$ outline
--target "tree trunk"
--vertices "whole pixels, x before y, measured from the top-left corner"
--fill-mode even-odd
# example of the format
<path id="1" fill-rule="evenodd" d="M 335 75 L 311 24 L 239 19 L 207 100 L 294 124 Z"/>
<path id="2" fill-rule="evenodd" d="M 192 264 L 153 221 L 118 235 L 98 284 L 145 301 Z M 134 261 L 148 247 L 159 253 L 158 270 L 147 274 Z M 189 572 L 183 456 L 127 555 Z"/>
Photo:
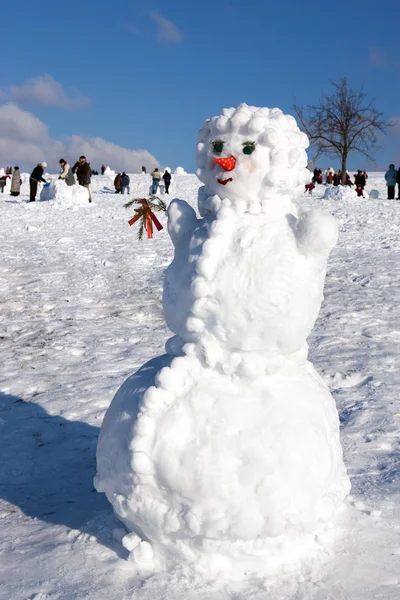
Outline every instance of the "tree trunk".
<path id="1" fill-rule="evenodd" d="M 346 184 L 347 176 L 347 154 L 342 154 L 341 176 L 341 181 L 342 185 L 345 185 Z"/>

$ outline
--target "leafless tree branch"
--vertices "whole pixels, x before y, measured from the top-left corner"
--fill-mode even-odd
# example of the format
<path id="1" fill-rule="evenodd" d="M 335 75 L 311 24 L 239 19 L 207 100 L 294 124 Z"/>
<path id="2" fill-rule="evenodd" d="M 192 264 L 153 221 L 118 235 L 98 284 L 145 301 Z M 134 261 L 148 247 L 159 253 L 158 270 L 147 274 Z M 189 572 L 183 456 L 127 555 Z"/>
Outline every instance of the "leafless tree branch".
<path id="1" fill-rule="evenodd" d="M 331 95 L 323 95 L 317 104 L 302 107 L 296 104 L 293 107 L 301 128 L 308 136 L 317 156 L 324 154 L 339 157 L 341 162 L 342 178 L 342 183 L 345 183 L 348 157 L 351 152 L 358 151 L 370 160 L 374 160 L 374 155 L 379 149 L 377 134 L 379 132 L 385 133 L 388 127 L 392 126 L 375 107 L 375 99 L 368 99 L 363 89 L 356 90 L 349 87 L 346 78 L 341 78 L 339 82 L 331 82 L 334 89 Z"/>

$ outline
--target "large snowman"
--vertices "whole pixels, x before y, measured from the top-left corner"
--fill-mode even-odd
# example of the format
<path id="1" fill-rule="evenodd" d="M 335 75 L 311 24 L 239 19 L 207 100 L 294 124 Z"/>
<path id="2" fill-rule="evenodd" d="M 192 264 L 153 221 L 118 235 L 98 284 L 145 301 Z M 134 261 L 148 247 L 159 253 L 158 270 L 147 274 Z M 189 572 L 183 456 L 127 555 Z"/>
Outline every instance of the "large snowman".
<path id="1" fill-rule="evenodd" d="M 205 185 L 199 191 L 200 220 L 186 201 L 174 200 L 168 208 L 168 229 L 175 248 L 175 257 L 167 272 L 163 300 L 166 322 L 175 335 L 166 343 L 167 354 L 150 361 L 120 387 L 105 417 L 98 445 L 96 488 L 106 495 L 129 532 L 122 540 L 138 569 L 156 569 L 187 563 L 211 576 L 223 572 L 239 577 L 245 572 L 264 573 L 313 553 L 318 545 L 316 534 L 332 517 L 351 488 L 342 459 L 337 410 L 328 389 L 307 358 L 307 338 L 320 310 L 327 258 L 337 239 L 337 226 L 332 216 L 318 211 L 298 212 L 291 200 L 300 195 L 310 175 L 306 168 L 308 139 L 298 128 L 294 118 L 278 110 L 241 105 L 205 122 L 197 148 L 198 176 Z"/>

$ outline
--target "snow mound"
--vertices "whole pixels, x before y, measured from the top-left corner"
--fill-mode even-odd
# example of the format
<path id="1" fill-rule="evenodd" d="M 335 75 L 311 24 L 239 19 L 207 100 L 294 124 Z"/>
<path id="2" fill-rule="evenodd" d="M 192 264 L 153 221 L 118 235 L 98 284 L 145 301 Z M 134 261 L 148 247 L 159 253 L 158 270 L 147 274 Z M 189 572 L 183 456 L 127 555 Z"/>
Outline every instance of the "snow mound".
<path id="1" fill-rule="evenodd" d="M 41 191 L 40 196 L 40 201 L 55 201 L 55 204 L 67 208 L 77 208 L 88 204 L 89 197 L 88 190 L 82 186 L 78 185 L 68 186 L 63 180 L 56 179 L 51 182 L 50 186 L 44 186 Z"/>
<path id="2" fill-rule="evenodd" d="M 340 185 L 341 186 L 330 186 L 326 189 L 324 194 L 322 198 L 324 199 L 328 199 L 340 201 L 351 200 L 358 198 L 357 194 L 354 189 L 348 186 L 344 186 Z"/>
<path id="3" fill-rule="evenodd" d="M 183 167 L 179 166 L 175 169 L 174 174 L 177 175 L 186 175 L 186 172 Z"/>
<path id="4" fill-rule="evenodd" d="M 265 376 L 252 383 L 243 378 L 220 374 L 205 367 L 194 357 L 175 358 L 164 356 L 146 364 L 121 387 L 107 412 L 101 432 L 97 457 L 98 473 L 95 483 L 97 490 L 105 492 L 117 515 L 131 533 L 122 540 L 138 568 L 166 568 L 175 561 L 191 563 L 210 578 L 224 573 L 231 579 L 241 578 L 245 572 L 271 573 L 282 564 L 291 564 L 318 550 L 314 535 L 320 523 L 328 521 L 349 489 L 338 440 L 339 423 L 334 401 L 316 372 L 307 364 L 290 376 Z"/>
<path id="5" fill-rule="evenodd" d="M 380 197 L 380 192 L 376 189 L 371 189 L 369 193 L 369 198 L 374 199 L 379 199 Z"/>
<path id="6" fill-rule="evenodd" d="M 114 170 L 113 170 L 109 168 L 111 167 L 107 166 L 104 173 L 104 176 L 111 177 L 115 177 L 116 173 Z"/>

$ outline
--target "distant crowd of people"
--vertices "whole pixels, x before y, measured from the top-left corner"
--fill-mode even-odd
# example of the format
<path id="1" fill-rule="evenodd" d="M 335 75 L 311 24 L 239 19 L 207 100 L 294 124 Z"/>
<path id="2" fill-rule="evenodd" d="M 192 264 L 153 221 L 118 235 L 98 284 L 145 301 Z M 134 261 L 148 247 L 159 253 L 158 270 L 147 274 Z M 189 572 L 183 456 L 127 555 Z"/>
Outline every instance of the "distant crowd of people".
<path id="1" fill-rule="evenodd" d="M 367 171 L 358 170 L 354 175 L 354 180 L 353 182 L 350 175 L 347 171 L 344 178 L 346 183 L 342 183 L 343 178 L 341 170 L 328 169 L 325 174 L 325 179 L 321 169 L 315 168 L 313 172 L 313 177 L 311 183 L 305 186 L 305 190 L 311 194 L 317 183 L 318 184 L 323 184 L 336 186 L 343 185 L 350 187 L 354 185 L 358 196 L 364 196 L 364 190 L 368 177 Z"/>
<path id="2" fill-rule="evenodd" d="M 13 172 L 12 167 L 7 167 L 5 171 L 5 175 L 0 178 L 0 192 L 3 193 L 7 182 L 7 179 L 11 179 L 11 188 L 10 192 L 11 196 L 19 196 L 20 192 L 20 187 L 22 183 L 22 179 L 21 179 L 19 167 L 15 166 Z"/>
<path id="3" fill-rule="evenodd" d="M 304 187 L 311 194 L 316 185 L 326 183 L 324 184 L 336 186 L 342 185 L 342 172 L 339 170 L 328 169 L 325 174 L 325 182 L 322 170 L 318 168 L 314 168 L 312 182 Z M 388 170 L 385 174 L 385 178 L 387 187 L 388 199 L 390 200 L 395 199 L 395 192 L 396 184 L 398 184 L 398 194 L 397 199 L 400 200 L 400 167 L 397 171 L 394 164 L 390 164 Z M 350 173 L 346 172 L 345 181 L 344 185 L 350 187 L 354 185 L 358 196 L 364 196 L 364 190 L 368 177 L 367 171 L 358 170 L 356 174 L 354 174 L 354 183 L 351 179 Z"/>
<path id="4" fill-rule="evenodd" d="M 91 169 L 90 163 L 87 162 L 86 157 L 82 155 L 72 167 L 64 158 L 59 159 L 60 168 L 59 179 L 65 181 L 66 185 L 71 186 L 76 183 L 75 176 L 78 184 L 84 187 L 88 190 L 89 198 L 89 202 L 92 201 L 90 188 L 91 176 L 99 173 Z M 31 173 L 29 180 L 29 186 L 30 190 L 29 199 L 30 203 L 36 201 L 39 183 L 43 183 L 45 186 L 51 183 L 44 178 L 45 169 L 47 168 L 47 163 L 44 160 L 35 166 Z M 19 196 L 20 190 L 22 183 L 19 167 L 15 166 L 13 171 L 11 167 L 7 167 L 4 176 L 0 177 L 0 193 L 3 193 L 7 183 L 7 179 L 11 179 L 11 196 Z M 171 173 L 167 168 L 163 174 L 156 168 L 150 173 L 152 180 L 150 193 L 156 195 L 162 181 L 164 185 L 165 194 L 169 194 L 169 190 L 171 182 Z M 115 193 L 119 194 L 130 194 L 130 178 L 125 171 L 116 175 L 114 181 Z M 105 174 L 107 167 L 103 164 L 101 167 L 101 175 Z M 142 166 L 142 175 L 147 174 L 146 166 Z"/>
<path id="5" fill-rule="evenodd" d="M 161 181 L 165 182 L 164 183 L 165 193 L 169 195 L 169 189 L 171 181 L 171 174 L 167 168 L 162 175 L 158 168 L 156 168 L 151 172 L 152 182 L 150 192 L 152 195 L 156 195 L 158 191 Z M 130 179 L 128 175 L 124 172 L 117 174 L 114 180 L 115 193 L 117 194 L 122 193 L 120 194 L 130 193 Z M 147 174 L 146 167 L 142 166 L 142 174 Z M 103 165 L 102 167 L 102 173 L 103 171 Z"/>
<path id="6" fill-rule="evenodd" d="M 99 173 L 92 170 L 85 156 L 81 155 L 72 168 L 64 158 L 59 159 L 60 169 L 59 179 L 64 181 L 68 186 L 75 185 L 75 175 L 79 184 L 88 190 L 89 202 L 92 201 L 90 188 L 91 176 Z M 314 168 L 312 182 L 304 186 L 310 195 L 317 184 L 323 184 L 337 186 L 342 185 L 342 171 L 329 169 L 325 173 L 319 168 Z M 7 179 L 11 179 L 11 196 L 19 196 L 22 182 L 19 167 L 15 165 L 14 170 L 10 167 L 6 168 L 4 176 L 0 177 L 0 193 L 4 193 Z M 35 202 L 39 183 L 49 184 L 44 178 L 44 172 L 48 165 L 44 161 L 37 164 L 31 173 L 29 181 L 30 189 L 30 202 Z M 394 164 L 390 164 L 385 176 L 389 200 L 394 199 L 396 184 L 398 184 L 398 198 L 400 201 L 400 169 L 396 169 Z M 163 174 L 156 168 L 150 173 L 152 180 L 150 193 L 156 195 L 162 180 L 168 195 L 171 182 L 171 173 L 167 168 Z M 347 171 L 344 185 L 350 187 L 354 186 L 358 196 L 363 196 L 368 176 L 366 171 L 359 170 L 354 175 L 354 182 Z M 130 194 L 130 177 L 123 172 L 117 174 L 114 180 L 115 194 Z M 101 165 L 101 172 L 103 176 L 107 166 Z M 142 175 L 147 173 L 146 167 L 142 165 Z"/>
<path id="7" fill-rule="evenodd" d="M 58 179 L 64 180 L 67 185 L 71 186 L 75 184 L 75 174 L 79 184 L 88 190 L 89 202 L 92 202 L 90 187 L 91 177 L 93 173 L 89 164 L 86 159 L 86 157 L 82 155 L 72 168 L 67 161 L 62 158 L 59 160 L 60 168 L 60 173 Z M 37 164 L 31 173 L 29 181 L 30 191 L 30 202 L 35 202 L 39 183 L 50 184 L 44 178 L 44 172 L 47 167 L 47 163 L 43 161 L 43 162 Z"/>
<path id="8" fill-rule="evenodd" d="M 351 187 L 354 185 L 358 196 L 363 196 L 363 193 L 368 177 L 367 171 L 358 170 L 354 175 L 354 183 L 352 180 L 350 174 L 346 172 L 344 185 Z M 325 174 L 325 184 L 336 186 L 342 185 L 342 172 L 339 170 L 328 169 Z M 322 169 L 316 168 L 313 173 L 312 183 L 315 185 L 324 183 Z"/>

